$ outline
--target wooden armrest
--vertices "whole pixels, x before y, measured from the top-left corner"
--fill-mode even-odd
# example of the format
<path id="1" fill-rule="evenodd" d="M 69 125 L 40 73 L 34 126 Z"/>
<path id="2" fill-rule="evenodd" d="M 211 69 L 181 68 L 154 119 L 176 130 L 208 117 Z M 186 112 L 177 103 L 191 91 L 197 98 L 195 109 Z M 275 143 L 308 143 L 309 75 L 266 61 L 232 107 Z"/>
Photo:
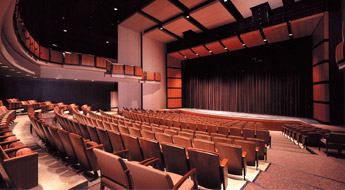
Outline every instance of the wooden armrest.
<path id="1" fill-rule="evenodd" d="M 27 145 L 23 145 L 23 146 L 12 148 L 5 149 L 3 150 L 7 153 L 11 152 L 16 151 L 23 148 L 28 148 L 28 146 Z"/>
<path id="2" fill-rule="evenodd" d="M 222 167 L 225 167 L 227 165 L 228 159 L 224 158 L 220 163 L 221 168 Z"/>
<path id="3" fill-rule="evenodd" d="M 139 164 L 145 165 L 143 166 L 147 166 L 159 160 L 159 158 L 155 158 L 153 159 L 152 159 L 144 163 L 139 162 L 141 163 Z"/>
<path id="4" fill-rule="evenodd" d="M 92 147 L 87 147 L 86 150 L 92 150 L 94 148 L 98 148 L 102 149 L 103 148 L 103 144 L 97 144 L 99 145 L 90 146 Z"/>
<path id="5" fill-rule="evenodd" d="M 21 141 L 18 139 L 16 140 L 10 141 L 0 142 L 0 146 L 1 145 L 9 144 L 14 142 Z"/>
<path id="6" fill-rule="evenodd" d="M 147 162 L 153 160 L 151 159 L 155 159 L 155 157 L 150 157 L 152 158 L 149 158 L 139 162 L 139 164 L 143 164 Z"/>
<path id="7" fill-rule="evenodd" d="M 15 136 L 14 133 L 13 135 L 5 136 L 0 136 L 0 140 L 5 139 L 5 138 Z"/>
<path id="8" fill-rule="evenodd" d="M 245 158 L 247 154 L 247 152 L 242 152 L 242 157 Z"/>
<path id="9" fill-rule="evenodd" d="M 191 177 L 194 182 L 194 187 L 197 187 L 196 174 L 196 169 L 194 168 L 192 169 L 183 176 L 175 185 L 172 189 L 173 190 L 179 189 L 179 188 L 189 177 L 190 175 Z"/>
<path id="10" fill-rule="evenodd" d="M 111 153 L 113 154 L 121 157 L 124 158 L 128 159 L 129 151 L 128 149 L 123 149 L 125 150 L 121 150 L 116 152 Z"/>
<path id="11" fill-rule="evenodd" d="M 259 150 L 259 147 L 256 147 L 256 152 L 260 151 Z"/>

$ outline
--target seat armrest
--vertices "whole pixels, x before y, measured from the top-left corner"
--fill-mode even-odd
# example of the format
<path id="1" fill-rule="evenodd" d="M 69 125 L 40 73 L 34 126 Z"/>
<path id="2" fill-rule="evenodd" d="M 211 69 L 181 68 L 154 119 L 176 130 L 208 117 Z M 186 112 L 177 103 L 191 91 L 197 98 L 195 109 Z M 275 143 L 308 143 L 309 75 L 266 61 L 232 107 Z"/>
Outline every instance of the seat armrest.
<path id="1" fill-rule="evenodd" d="M 256 147 L 256 152 L 258 152 L 260 148 L 258 147 Z"/>
<path id="2" fill-rule="evenodd" d="M 99 144 L 97 145 L 96 145 L 89 147 L 86 148 L 87 151 L 91 150 L 91 152 L 93 148 L 96 148 L 103 149 L 103 144 Z"/>
<path id="3" fill-rule="evenodd" d="M 243 153 L 242 151 L 242 158 L 245 158 L 247 154 L 248 153 L 244 151 Z"/>
<path id="4" fill-rule="evenodd" d="M 14 142 L 21 141 L 18 139 L 16 140 L 3 142 L 0 142 L 0 145 L 4 145 L 9 144 Z"/>
<path id="5" fill-rule="evenodd" d="M 226 167 L 228 162 L 228 159 L 224 158 L 225 159 L 221 160 L 220 165 L 222 167 Z"/>
<path id="6" fill-rule="evenodd" d="M 198 185 L 196 177 L 196 169 L 194 168 L 192 169 L 188 172 L 176 183 L 172 189 L 173 190 L 179 189 L 180 185 L 181 186 L 190 176 L 192 180 L 193 180 L 194 184 L 194 189 L 197 189 Z"/>
<path id="7" fill-rule="evenodd" d="M 123 149 L 125 150 L 116 151 L 118 152 L 113 152 L 113 154 L 121 157 L 124 158 L 128 159 L 129 151 L 128 149 Z"/>
<path id="8" fill-rule="evenodd" d="M 144 165 L 145 166 L 151 165 L 152 164 L 156 162 L 157 161 L 159 161 L 159 158 L 151 157 L 153 158 L 150 158 L 140 162 L 140 164 Z M 144 162 L 145 161 L 147 162 Z"/>

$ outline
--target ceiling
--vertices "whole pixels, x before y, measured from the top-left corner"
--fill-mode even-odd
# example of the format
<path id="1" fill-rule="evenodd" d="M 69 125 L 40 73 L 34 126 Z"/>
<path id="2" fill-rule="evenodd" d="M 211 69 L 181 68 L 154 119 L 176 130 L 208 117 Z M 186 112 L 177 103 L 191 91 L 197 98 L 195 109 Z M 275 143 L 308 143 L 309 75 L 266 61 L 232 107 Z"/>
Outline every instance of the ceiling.
<path id="1" fill-rule="evenodd" d="M 18 6 L 26 27 L 34 38 L 42 45 L 46 47 L 51 47 L 58 50 L 83 53 L 112 58 L 117 58 L 117 24 L 152 0 L 37 0 L 33 1 L 19 0 Z M 52 44 L 56 44 L 58 47 L 52 47 Z"/>

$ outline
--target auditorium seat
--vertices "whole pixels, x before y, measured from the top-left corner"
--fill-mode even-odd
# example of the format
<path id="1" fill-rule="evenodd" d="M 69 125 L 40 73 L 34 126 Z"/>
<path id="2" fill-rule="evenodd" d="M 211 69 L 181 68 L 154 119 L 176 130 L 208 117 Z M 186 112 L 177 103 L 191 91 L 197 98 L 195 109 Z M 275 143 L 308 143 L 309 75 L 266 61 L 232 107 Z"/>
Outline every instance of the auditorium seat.
<path id="1" fill-rule="evenodd" d="M 211 141 L 198 139 L 194 139 L 194 146 L 192 147 L 214 152 L 216 151 L 215 148 L 215 143 Z"/>
<path id="2" fill-rule="evenodd" d="M 149 130 L 147 130 L 143 129 L 142 131 L 141 129 L 141 133 L 142 137 L 143 137 L 154 140 L 156 139 L 155 134 L 155 133 Z"/>
<path id="3" fill-rule="evenodd" d="M 59 135 L 62 142 L 63 147 L 66 152 L 67 157 L 68 157 L 70 162 L 72 163 L 76 163 L 78 162 L 77 157 L 76 155 L 70 139 L 69 136 L 69 132 L 66 131 L 62 129 L 58 129 L 57 131 Z"/>
<path id="4" fill-rule="evenodd" d="M 173 143 L 173 141 L 172 136 L 164 133 L 158 132 L 157 133 L 156 131 L 155 136 L 159 143 L 165 143 L 163 142 L 168 143 Z"/>
<path id="5" fill-rule="evenodd" d="M 100 142 L 97 132 L 96 127 L 95 127 L 88 125 L 87 126 L 87 127 L 91 140 L 99 144 L 100 144 Z"/>
<path id="6" fill-rule="evenodd" d="M 115 131 L 107 130 L 107 131 L 109 138 L 113 151 L 114 152 L 118 152 L 125 149 L 123 143 L 122 138 L 120 133 Z"/>
<path id="7" fill-rule="evenodd" d="M 56 147 L 60 154 L 64 157 L 68 156 L 67 155 L 66 151 L 64 147 L 61 139 L 58 132 L 58 128 L 54 127 L 48 127 L 49 130 L 55 142 Z"/>
<path id="8" fill-rule="evenodd" d="M 90 139 L 90 135 L 88 130 L 86 124 L 82 123 L 79 123 L 81 133 L 83 137 L 83 138 L 88 139 Z"/>
<path id="9" fill-rule="evenodd" d="M 142 132 L 138 129 L 133 127 L 129 127 L 128 130 L 129 130 L 129 134 L 133 136 L 138 137 L 138 138 L 142 136 L 141 133 Z"/>
<path id="10" fill-rule="evenodd" d="M 197 131 L 202 131 L 206 132 L 207 130 L 207 126 L 204 124 L 198 123 L 197 126 Z"/>
<path id="11" fill-rule="evenodd" d="M 245 138 L 241 136 L 237 136 L 229 135 L 227 138 L 231 139 L 232 144 L 234 144 L 235 140 L 237 139 L 241 140 L 245 140 Z"/>
<path id="12" fill-rule="evenodd" d="M 159 143 L 158 142 L 154 140 L 142 137 L 140 138 L 139 139 L 140 143 L 144 158 L 145 159 L 153 158 L 158 158 L 159 160 L 153 164 L 153 168 L 154 167 L 160 170 L 164 171 L 164 162 L 160 147 Z"/>
<path id="13" fill-rule="evenodd" d="M 164 131 L 165 134 L 168 134 L 172 136 L 175 135 L 179 134 L 178 133 L 176 130 L 166 129 Z"/>
<path id="14" fill-rule="evenodd" d="M 187 137 L 193 139 L 194 138 L 194 134 L 189 132 L 182 131 L 177 134 L 180 136 L 182 136 Z"/>
<path id="15" fill-rule="evenodd" d="M 221 189 L 225 190 L 227 188 L 228 180 L 228 169 L 227 164 L 228 160 L 226 159 L 221 160 L 218 154 L 216 153 L 194 148 L 188 148 L 188 152 L 189 158 L 190 168 L 195 168 L 197 172 L 197 176 L 198 184 L 203 187 L 213 189 Z"/>
<path id="16" fill-rule="evenodd" d="M 89 141 L 85 141 L 81 136 L 71 133 L 69 133 L 70 140 L 76 155 L 78 162 L 84 171 L 93 171 L 96 178 L 97 176 L 98 178 L 97 170 L 99 170 L 99 166 L 93 151 L 92 149 L 96 148 L 103 149 L 103 145 L 102 144 L 98 144 L 95 142 Z"/>
<path id="17" fill-rule="evenodd" d="M 265 144 L 267 144 L 270 148 L 271 146 L 271 137 L 268 130 L 257 130 L 256 133 L 256 138 L 260 139 L 264 139 L 265 140 Z"/>
<path id="18" fill-rule="evenodd" d="M 231 139 L 222 137 L 213 137 L 212 140 L 215 142 L 217 150 L 218 148 L 218 143 L 224 143 L 231 144 L 232 143 Z"/>
<path id="19" fill-rule="evenodd" d="M 218 129 L 217 125 L 209 125 L 211 124 L 207 125 L 207 129 L 208 133 L 217 133 Z"/>
<path id="20" fill-rule="evenodd" d="M 174 135 L 173 138 L 173 140 L 174 144 L 178 144 L 176 145 L 181 146 L 185 148 L 192 147 L 192 138 L 187 137 L 178 135 Z"/>
<path id="21" fill-rule="evenodd" d="M 113 123 L 110 123 L 111 130 L 118 132 L 120 132 L 117 124 Z"/>
<path id="22" fill-rule="evenodd" d="M 183 175 L 189 171 L 189 165 L 188 160 L 186 156 L 186 149 L 183 147 L 179 146 L 175 144 L 167 143 L 161 143 L 164 160 L 166 168 L 166 171 L 178 174 Z"/>
<path id="23" fill-rule="evenodd" d="M 230 174 L 241 175 L 243 174 L 244 175 L 244 179 L 245 181 L 246 173 L 246 152 L 242 152 L 242 148 L 243 147 L 232 144 L 222 143 L 218 143 L 218 152 L 221 160 L 225 158 L 229 160 L 227 164 L 228 166 L 228 171 Z"/>
<path id="24" fill-rule="evenodd" d="M 243 137 L 246 138 L 255 138 L 255 132 L 254 128 L 243 128 L 242 132 L 243 130 Z"/>
<path id="25" fill-rule="evenodd" d="M 244 140 L 237 140 L 236 138 L 235 143 L 235 144 L 242 147 L 242 151 L 246 152 L 247 153 L 246 157 L 246 161 L 247 165 L 252 166 L 256 166 L 257 169 L 258 167 L 258 154 L 259 148 L 257 147 L 255 142 Z"/>
<path id="26" fill-rule="evenodd" d="M 103 144 L 104 148 L 104 149 L 106 152 L 110 152 L 110 153 L 114 152 L 111 144 L 110 139 L 108 135 L 107 130 L 100 128 L 96 128 L 96 131 L 101 144 Z"/>
<path id="27" fill-rule="evenodd" d="M 265 140 L 256 138 L 246 138 L 246 140 L 255 142 L 257 147 L 259 147 L 258 155 L 258 159 L 261 160 L 265 160 L 266 162 L 267 158 L 267 143 L 266 145 Z"/>
<path id="28" fill-rule="evenodd" d="M 104 187 L 107 187 L 111 189 L 132 189 L 130 183 L 130 181 L 129 170 L 128 170 L 124 160 L 120 157 L 106 152 L 98 149 L 93 150 L 96 156 L 98 164 L 99 164 L 101 173 L 101 187 L 100 189 L 104 190 Z"/>
<path id="29" fill-rule="evenodd" d="M 164 131 L 164 129 L 162 128 L 156 127 L 152 127 L 152 131 L 155 133 L 158 132 L 163 133 Z"/>
<path id="30" fill-rule="evenodd" d="M 119 130 L 121 134 L 129 134 L 129 131 L 127 126 L 122 125 L 118 125 Z"/>
<path id="31" fill-rule="evenodd" d="M 230 135 L 237 136 L 242 136 L 242 129 L 238 127 L 230 127 Z"/>
<path id="32" fill-rule="evenodd" d="M 142 161 L 143 159 L 142 150 L 141 150 L 139 141 L 137 137 L 129 135 L 130 134 L 122 134 L 121 132 L 121 135 L 124 147 L 129 151 L 129 155 L 128 160 L 133 161 Z"/>
<path id="33" fill-rule="evenodd" d="M 133 185 L 133 189 L 190 189 L 197 189 L 197 184 L 195 178 L 195 168 L 185 174 L 184 176 L 168 172 L 165 172 L 149 167 L 133 162 L 126 162 L 127 167 L 129 170 Z M 190 180 L 189 178 L 190 177 L 194 180 Z"/>
<path id="34" fill-rule="evenodd" d="M 188 129 L 188 123 L 184 122 L 180 122 L 181 128 L 182 129 Z"/>
<path id="35" fill-rule="evenodd" d="M 195 123 L 188 123 L 189 129 L 193 130 L 194 132 L 197 128 L 197 124 Z"/>
<path id="36" fill-rule="evenodd" d="M 201 139 L 211 141 L 212 139 L 213 138 L 209 135 L 199 134 L 195 134 L 195 139 Z"/>

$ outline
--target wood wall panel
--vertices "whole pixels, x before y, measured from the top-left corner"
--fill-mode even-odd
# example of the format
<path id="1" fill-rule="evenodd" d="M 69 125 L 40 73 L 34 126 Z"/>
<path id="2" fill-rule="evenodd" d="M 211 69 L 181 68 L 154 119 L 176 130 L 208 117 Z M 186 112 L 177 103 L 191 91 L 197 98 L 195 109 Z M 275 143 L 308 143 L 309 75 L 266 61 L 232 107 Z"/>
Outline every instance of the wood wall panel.
<path id="1" fill-rule="evenodd" d="M 325 81 L 329 81 L 329 63 L 324 63 L 313 67 L 313 83 Z"/>
<path id="2" fill-rule="evenodd" d="M 202 45 L 199 46 L 191 48 L 194 52 L 196 52 L 199 56 L 203 57 L 204 56 L 213 55 Z"/>
<path id="3" fill-rule="evenodd" d="M 168 108 L 178 108 L 182 107 L 182 99 L 168 99 Z"/>
<path id="4" fill-rule="evenodd" d="M 280 24 L 268 27 L 267 28 L 263 28 L 263 31 L 267 40 L 269 43 L 273 43 L 283 41 L 289 40 L 290 37 L 289 36 L 288 30 L 287 23 L 283 23 L 281 24 Z"/>
<path id="5" fill-rule="evenodd" d="M 314 84 L 313 87 L 313 99 L 314 101 L 318 101 L 329 102 L 329 84 L 327 83 L 325 84 Z"/>
<path id="6" fill-rule="evenodd" d="M 324 42 L 323 44 L 318 46 L 313 49 L 313 56 L 312 61 L 313 65 L 314 65 L 320 62 L 325 60 L 329 60 L 329 42 Z"/>
<path id="7" fill-rule="evenodd" d="M 134 75 L 134 66 L 125 65 L 125 74 L 128 75 Z"/>
<path id="8" fill-rule="evenodd" d="M 260 32 L 259 30 L 255 30 L 257 31 L 253 31 L 246 33 L 240 35 L 241 38 L 248 48 L 249 47 L 253 47 L 263 45 L 265 45 L 265 42 L 264 42 Z"/>
<path id="9" fill-rule="evenodd" d="M 238 37 L 236 36 L 232 36 L 234 37 L 227 38 L 220 41 L 225 45 L 226 48 L 227 46 L 228 50 L 233 51 L 241 49 L 244 49 L 245 48 L 242 44 Z"/>
<path id="10" fill-rule="evenodd" d="M 215 41 L 217 42 L 212 42 L 204 45 L 206 46 L 206 47 L 215 54 L 224 53 L 228 51 L 221 45 L 219 41 Z"/>
<path id="11" fill-rule="evenodd" d="M 70 53 L 65 53 L 65 64 L 79 65 L 79 54 L 73 54 L 75 53 L 69 54 Z"/>
<path id="12" fill-rule="evenodd" d="M 94 57 L 95 56 L 91 55 L 82 54 L 82 59 L 81 64 L 87 66 L 95 66 L 95 62 Z"/>
<path id="13" fill-rule="evenodd" d="M 168 91 L 168 98 L 181 98 L 182 96 L 182 89 L 167 89 Z"/>
<path id="14" fill-rule="evenodd" d="M 152 72 L 146 72 L 146 80 L 153 81 L 155 80 L 155 74 Z"/>
<path id="15" fill-rule="evenodd" d="M 143 71 L 141 67 L 135 67 L 135 76 L 142 76 L 143 75 Z"/>
<path id="16" fill-rule="evenodd" d="M 167 0 L 156 0 L 158 1 L 154 1 L 150 4 L 142 9 L 142 11 L 150 15 L 163 22 L 164 21 L 168 19 L 181 13 L 182 13 L 182 10 L 181 10 L 177 7 Z"/>
<path id="17" fill-rule="evenodd" d="M 181 88 L 182 86 L 182 79 L 174 79 L 168 78 L 167 81 L 168 81 L 167 84 L 168 89 L 169 87 L 174 88 Z"/>
<path id="18" fill-rule="evenodd" d="M 50 54 L 51 58 L 50 56 L 50 61 L 58 63 L 61 63 L 59 64 L 63 63 L 63 56 L 61 52 L 51 49 L 50 50 Z"/>
<path id="19" fill-rule="evenodd" d="M 180 78 L 182 78 L 182 74 L 181 69 L 169 68 L 167 68 L 167 77 Z"/>
<path id="20" fill-rule="evenodd" d="M 113 64 L 112 67 L 112 73 L 115 74 L 124 74 L 124 65 L 117 65 Z"/>
<path id="21" fill-rule="evenodd" d="M 106 68 L 106 59 L 102 57 L 96 57 L 96 67 L 105 68 Z"/>
<path id="22" fill-rule="evenodd" d="M 159 73 L 154 73 L 154 77 L 155 81 L 161 81 L 161 74 Z"/>
<path id="23" fill-rule="evenodd" d="M 42 46 L 41 45 L 39 49 L 40 51 L 40 56 L 39 57 L 44 60 L 49 61 L 49 49 Z"/>
<path id="24" fill-rule="evenodd" d="M 330 122 L 330 113 L 329 104 L 315 103 L 314 104 L 314 118 L 323 122 Z"/>
<path id="25" fill-rule="evenodd" d="M 157 24 L 158 23 L 156 23 L 150 19 L 144 16 L 140 13 L 135 13 L 134 15 L 130 17 L 120 24 L 120 26 L 122 26 L 138 32 L 140 32 L 152 27 Z"/>
<path id="26" fill-rule="evenodd" d="M 290 22 L 293 35 L 294 38 L 299 38 L 307 36 L 312 35 L 313 32 L 315 28 L 319 22 L 323 15 L 323 13 L 319 13 L 319 14 L 309 16 L 294 20 Z"/>

